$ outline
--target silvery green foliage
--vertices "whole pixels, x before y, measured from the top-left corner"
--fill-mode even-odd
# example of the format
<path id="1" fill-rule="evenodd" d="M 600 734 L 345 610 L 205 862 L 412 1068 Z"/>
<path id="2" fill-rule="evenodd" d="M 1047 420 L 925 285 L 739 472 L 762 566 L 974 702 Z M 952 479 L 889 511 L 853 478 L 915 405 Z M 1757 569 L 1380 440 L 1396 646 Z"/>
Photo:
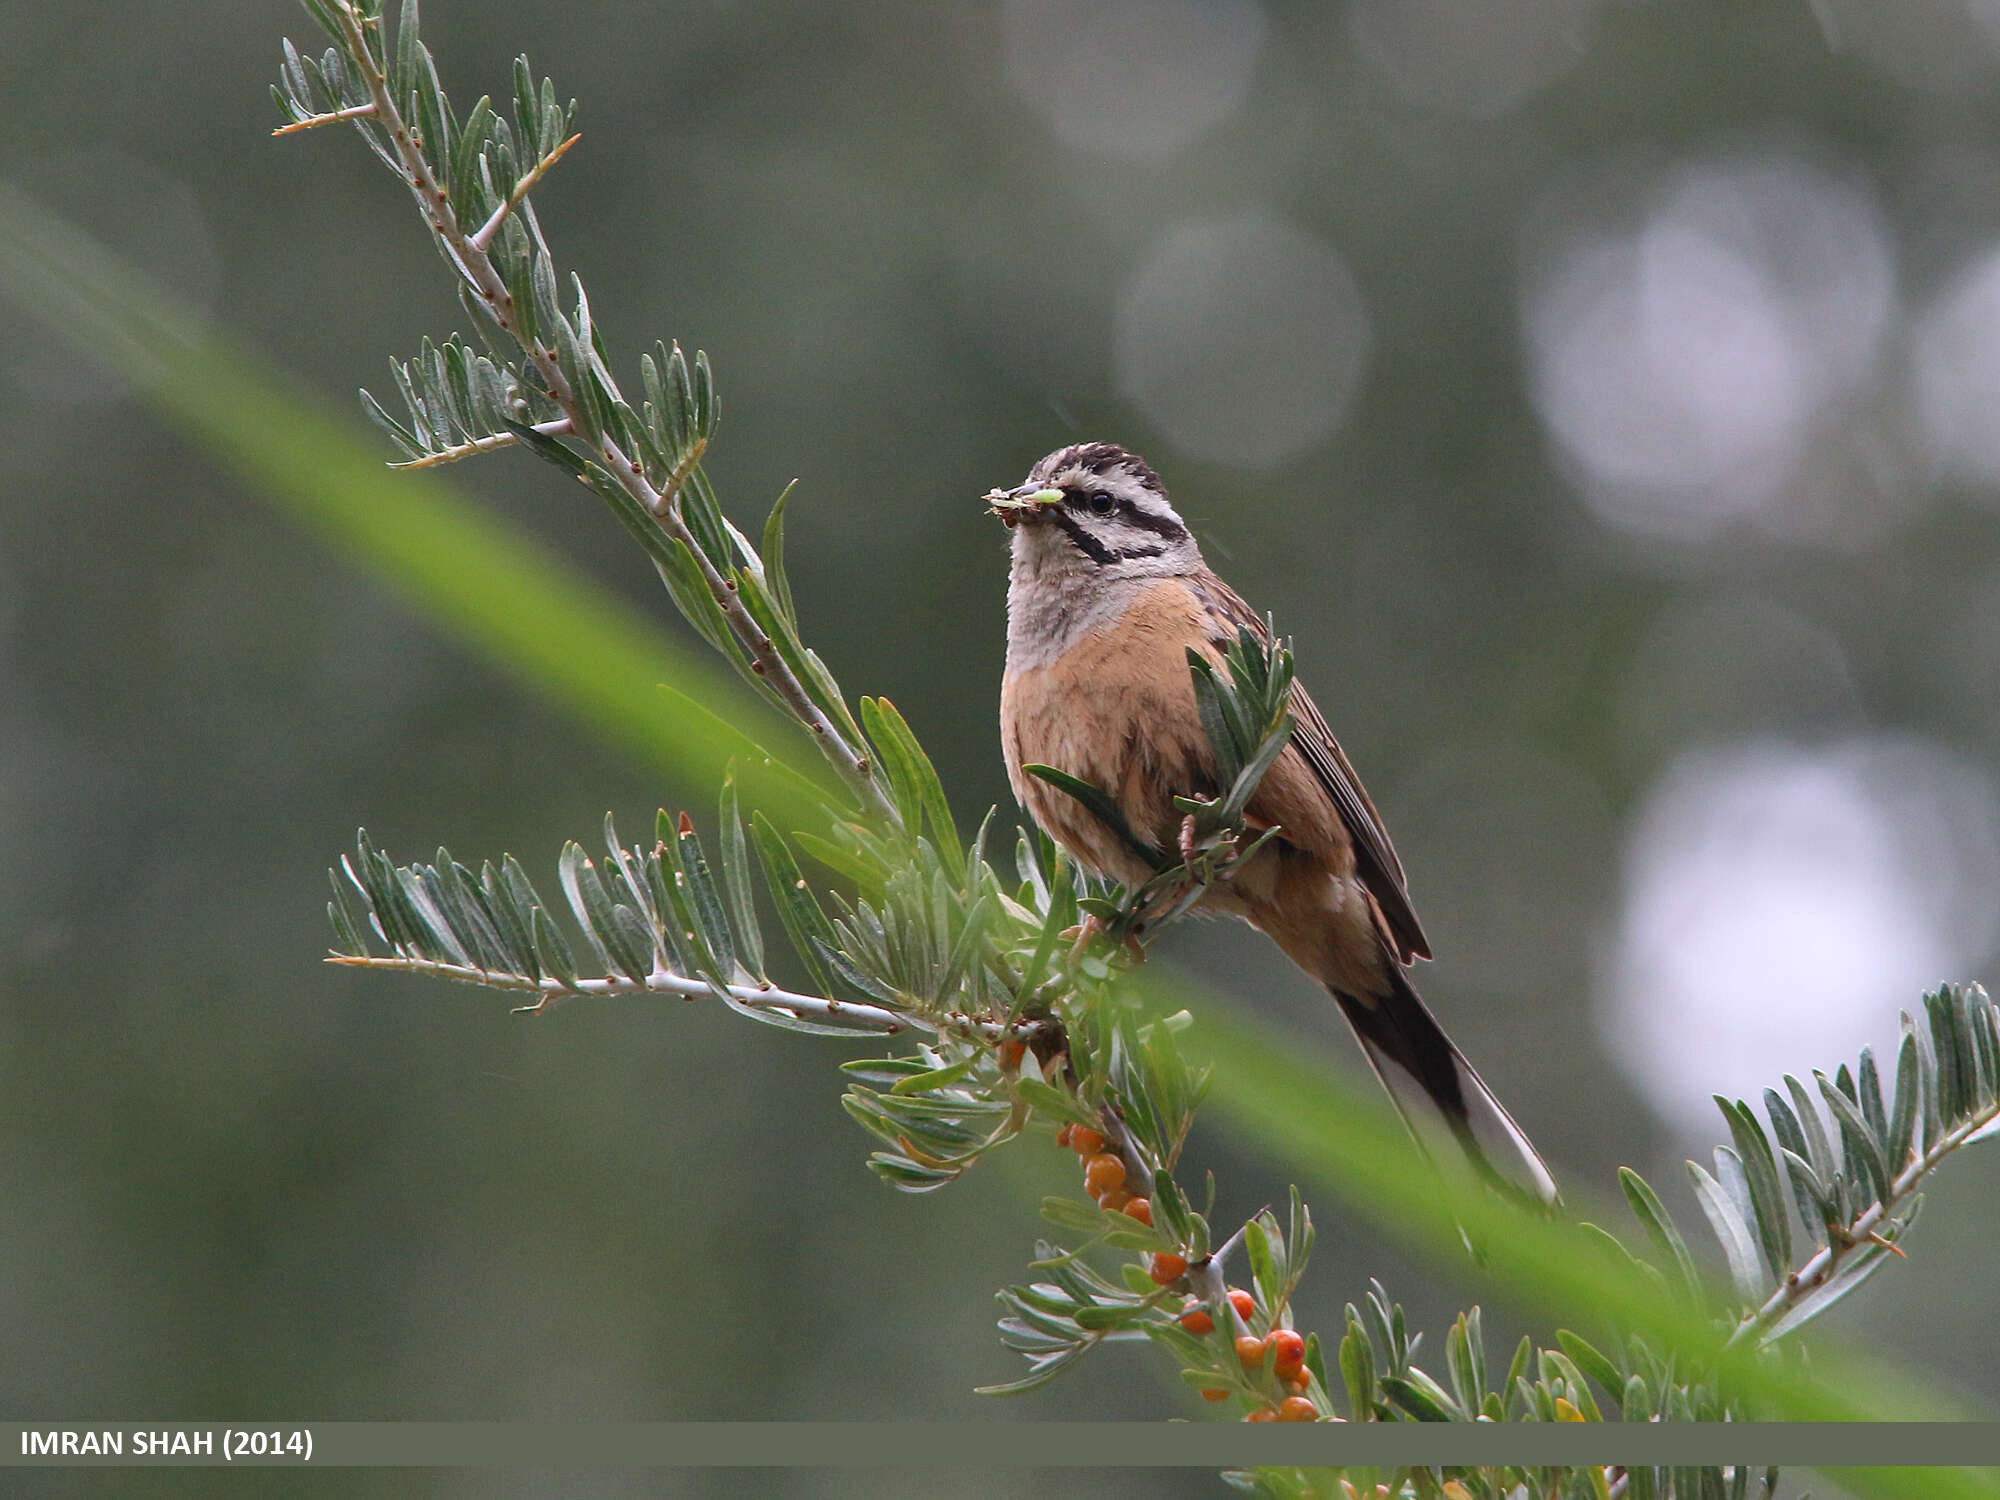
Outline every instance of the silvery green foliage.
<path id="1" fill-rule="evenodd" d="M 1123 833 L 1158 872 L 1134 891 L 1090 879 L 1034 834 L 1017 838 L 1005 874 L 988 850 L 992 819 L 962 842 L 934 767 L 887 700 L 849 700 L 802 636 L 786 573 L 782 495 L 756 544 L 728 520 L 701 466 L 720 412 L 708 360 L 662 343 L 639 361 L 639 401 L 621 393 L 580 280 L 566 299 L 529 194 L 572 142 L 573 111 L 519 59 L 508 113 L 483 98 L 460 120 L 441 88 L 410 0 L 391 29 L 377 0 L 302 0 L 334 44 L 315 59 L 286 44 L 278 101 L 290 127 L 350 122 L 415 196 L 484 352 L 454 335 L 391 367 L 404 417 L 363 396 L 406 463 L 435 463 L 520 445 L 589 488 L 630 528 L 693 628 L 821 746 L 850 794 L 818 832 L 783 832 L 724 785 L 710 843 L 687 815 L 660 816 L 651 847 L 624 844 L 607 816 L 600 858 L 570 842 L 556 864 L 561 903 L 547 903 L 517 860 L 397 864 L 362 835 L 332 878 L 336 961 L 454 978 L 524 997 L 530 1010 L 577 996 L 710 998 L 756 1021 L 817 1033 L 917 1037 L 913 1050 L 847 1064 L 846 1110 L 876 1139 L 870 1167 L 906 1192 L 940 1188 L 1038 1118 L 1099 1130 L 1153 1221 L 1061 1196 L 1043 1207 L 1065 1244 L 1038 1244 L 1034 1280 L 1002 1291 L 1001 1336 L 1030 1366 L 1001 1392 L 1045 1384 L 1104 1342 L 1148 1340 L 1168 1352 L 1190 1386 L 1266 1414 L 1290 1391 L 1357 1420 L 1723 1420 L 1750 1416 L 1718 1377 L 1615 1330 L 1594 1343 L 1565 1330 L 1541 1350 L 1523 1338 L 1503 1372 L 1488 1363 L 1476 1307 L 1448 1331 L 1441 1380 L 1414 1362 L 1421 1342 L 1378 1282 L 1348 1313 L 1337 1346 L 1304 1334 L 1302 1368 L 1281 1385 L 1270 1362 L 1247 1368 L 1235 1341 L 1283 1332 L 1316 1232 L 1295 1190 L 1284 1222 L 1265 1210 L 1222 1240 L 1174 1173 L 1208 1080 L 1179 1050 L 1188 1015 L 1149 1018 L 1112 982 L 1139 946 L 1266 838 L 1242 823 L 1252 792 L 1290 738 L 1291 653 L 1276 639 L 1246 631 L 1217 664 L 1191 658 L 1194 691 L 1224 789 L 1213 800 L 1184 799 L 1181 848 L 1161 851 L 1136 838 L 1102 790 L 1047 768 L 1032 768 Z M 1729 1279 L 1713 1290 L 1657 1194 L 1629 1170 L 1621 1180 L 1649 1248 L 1639 1274 L 1720 1328 L 1722 1349 L 1765 1350 L 1878 1270 L 1916 1217 L 1918 1185 L 1948 1154 L 1991 1128 L 1996 1117 L 1996 1008 L 1980 988 L 1945 987 L 1905 1027 L 1890 1088 L 1867 1051 L 1857 1067 L 1764 1093 L 1767 1126 L 1745 1103 L 1719 1100 L 1731 1140 L 1691 1174 Z M 1574 1496 L 1736 1500 L 1773 1493 L 1770 1470 L 1414 1470 L 1389 1477 L 1398 1495 L 1553 1500 Z M 1278 1495 L 1342 1494 L 1338 1471 L 1269 1469 L 1232 1477 L 1242 1486 Z M 786 991 L 771 978 L 766 903 L 811 983 Z M 1184 1257 L 1187 1272 L 1161 1286 L 1133 1256 Z M 1251 1296 L 1246 1317 L 1228 1297 L 1231 1263 Z M 1120 1262 L 1114 1277 L 1085 1258 L 1101 1249 Z"/>

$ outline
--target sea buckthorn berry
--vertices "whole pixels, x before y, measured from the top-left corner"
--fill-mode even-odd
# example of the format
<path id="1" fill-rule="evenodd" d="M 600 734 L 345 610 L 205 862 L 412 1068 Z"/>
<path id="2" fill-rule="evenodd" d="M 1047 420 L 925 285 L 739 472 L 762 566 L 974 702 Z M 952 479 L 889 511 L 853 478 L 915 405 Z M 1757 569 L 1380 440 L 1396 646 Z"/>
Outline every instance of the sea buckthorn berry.
<path id="1" fill-rule="evenodd" d="M 1125 1212 L 1133 1200 L 1131 1195 L 1120 1185 L 1099 1195 L 1095 1200 L 1101 1209 L 1107 1212 Z"/>
<path id="2" fill-rule="evenodd" d="M 1207 1308 L 1200 1303 L 1198 1299 L 1190 1298 L 1185 1305 L 1178 1321 L 1185 1330 L 1198 1336 L 1206 1336 L 1214 1331 L 1214 1321 Z"/>
<path id="3" fill-rule="evenodd" d="M 1303 1393 L 1309 1389 L 1311 1381 L 1311 1372 L 1302 1367 L 1286 1378 L 1294 1392 Z"/>
<path id="4" fill-rule="evenodd" d="M 1152 1210 L 1149 1198 L 1133 1197 L 1119 1210 L 1150 1228 L 1153 1222 Z"/>
<path id="5" fill-rule="evenodd" d="M 1055 1141 L 1058 1146 L 1066 1147 L 1070 1145 L 1073 1131 L 1075 1127 L 1070 1123 L 1066 1122 L 1057 1129 L 1055 1136 Z"/>
<path id="6" fill-rule="evenodd" d="M 1278 1409 L 1278 1420 L 1286 1422 L 1311 1422 L 1318 1420 L 1319 1414 L 1313 1402 L 1307 1397 L 1295 1395 L 1286 1398 Z"/>
<path id="7" fill-rule="evenodd" d="M 1243 1419 L 1248 1422 L 1272 1422 L 1278 1420 L 1278 1413 L 1275 1408 L 1264 1407 L 1250 1413 Z"/>
<path id="8" fill-rule="evenodd" d="M 1233 1288 L 1228 1291 L 1228 1299 L 1239 1316 L 1247 1321 L 1255 1311 L 1255 1300 L 1248 1291 L 1238 1288 Z"/>
<path id="9" fill-rule="evenodd" d="M 1157 1252 L 1151 1258 L 1148 1274 L 1156 1284 L 1167 1285 L 1181 1278 L 1187 1272 L 1187 1261 L 1182 1255 L 1172 1252 Z"/>
<path id="10" fill-rule="evenodd" d="M 1089 1157 L 1084 1163 L 1086 1191 L 1094 1198 L 1123 1185 L 1126 1177 L 1126 1167 L 1121 1158 L 1110 1152 L 1101 1152 Z"/>
<path id="11" fill-rule="evenodd" d="M 1254 1372 L 1261 1367 L 1268 1345 L 1268 1340 L 1248 1335 L 1236 1337 L 1235 1348 L 1239 1359 L 1246 1371 Z"/>
<path id="12" fill-rule="evenodd" d="M 1099 1132 L 1087 1126 L 1076 1125 L 1071 1127 L 1070 1144 L 1078 1154 L 1086 1157 L 1101 1152 L 1105 1143 L 1105 1137 Z"/>
<path id="13" fill-rule="evenodd" d="M 1211 1403 L 1217 1403 L 1227 1400 L 1230 1394 L 1229 1390 L 1216 1388 L 1209 1388 L 1201 1391 L 1203 1399 Z"/>
<path id="14" fill-rule="evenodd" d="M 1303 1368 L 1305 1357 L 1305 1340 L 1295 1330 L 1281 1329 L 1273 1332 L 1271 1342 L 1274 1353 L 1274 1370 L 1280 1379 L 1289 1380 Z"/>

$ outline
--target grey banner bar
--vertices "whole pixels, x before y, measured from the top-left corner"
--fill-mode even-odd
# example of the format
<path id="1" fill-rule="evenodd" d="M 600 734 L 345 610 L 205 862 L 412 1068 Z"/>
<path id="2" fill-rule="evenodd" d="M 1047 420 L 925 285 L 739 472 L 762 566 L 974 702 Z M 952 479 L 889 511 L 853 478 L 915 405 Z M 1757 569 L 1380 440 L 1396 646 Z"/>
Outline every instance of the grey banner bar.
<path id="1" fill-rule="evenodd" d="M 1758 1424 L 1305 1424 L 1294 1426 L 1205 1423 L 907 1423 L 717 1422 L 658 1423 L 120 1422 L 0 1423 L 0 1466 L 139 1465 L 605 1467 L 1244 1467 L 1256 1465 L 1585 1465 L 2000 1466 L 2000 1423 Z"/>

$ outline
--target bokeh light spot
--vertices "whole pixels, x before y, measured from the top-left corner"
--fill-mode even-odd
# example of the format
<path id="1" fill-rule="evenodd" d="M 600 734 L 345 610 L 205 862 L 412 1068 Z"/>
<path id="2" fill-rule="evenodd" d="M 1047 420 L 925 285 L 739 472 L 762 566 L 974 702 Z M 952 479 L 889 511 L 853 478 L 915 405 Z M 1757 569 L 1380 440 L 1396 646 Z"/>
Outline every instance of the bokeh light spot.
<path id="1" fill-rule="evenodd" d="M 1596 0 L 1357 0 L 1345 10 L 1346 30 L 1360 53 L 1411 104 L 1480 117 L 1497 117 L 1552 81 L 1585 52 Z"/>
<path id="2" fill-rule="evenodd" d="M 1883 1053 L 1896 1042 L 1896 1014 L 1941 980 L 1967 977 L 2000 935 L 1991 893 L 2000 876 L 2000 827 L 1991 783 L 1983 772 L 1933 744 L 1907 739 L 1857 739 L 1816 751 L 1756 742 L 1687 752 L 1656 783 L 1634 825 L 1625 861 L 1623 906 L 1600 1016 L 1609 1049 L 1654 1108 L 1684 1131 L 1712 1131 L 1711 1093 L 1754 1100 L 1783 1076 L 1851 1061 L 1865 1043 Z"/>
<path id="3" fill-rule="evenodd" d="M 1246 467 L 1269 467 L 1323 440 L 1336 430 L 1352 405 L 1373 341 L 1363 296 L 1342 259 L 1323 242 L 1264 213 L 1240 217 L 1182 225 L 1164 236 L 1125 286 L 1116 310 L 1115 363 L 1118 390 L 1160 428 L 1176 451 L 1197 459 Z"/>
<path id="4" fill-rule="evenodd" d="M 1253 0 L 1008 0 L 1002 10 L 1007 77 L 1014 90 L 1040 114 L 1053 133 L 1071 148 L 1142 160 L 1164 160 L 1231 117 L 1242 105 L 1265 37 L 1266 18 Z"/>
<path id="5" fill-rule="evenodd" d="M 1894 273 L 1888 242 L 1873 196 L 1851 179 L 1781 155 L 1756 155 L 1684 169 L 1653 195 L 1636 226 L 1599 223 L 1576 227 L 1546 264 L 1532 268 L 1525 309 L 1533 391 L 1542 417 L 1599 517 L 1619 529 L 1700 542 L 1746 520 L 1775 535 L 1835 541 L 1852 539 L 1858 511 L 1817 472 L 1812 486 L 1797 482 L 1815 443 L 1839 440 L 1842 414 L 1869 385 L 1894 307 Z"/>
<path id="6" fill-rule="evenodd" d="M 1958 277 L 1926 314 L 1916 335 L 1915 388 L 1919 414 L 1926 434 L 1946 472 L 2000 492 L 2000 247 L 1996 247 Z"/>

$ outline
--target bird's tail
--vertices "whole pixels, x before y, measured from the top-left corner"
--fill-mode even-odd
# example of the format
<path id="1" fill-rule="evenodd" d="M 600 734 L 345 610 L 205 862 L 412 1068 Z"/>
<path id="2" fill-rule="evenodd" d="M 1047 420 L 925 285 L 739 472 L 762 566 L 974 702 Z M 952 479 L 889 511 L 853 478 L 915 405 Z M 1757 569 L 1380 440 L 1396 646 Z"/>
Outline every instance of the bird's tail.
<path id="1" fill-rule="evenodd" d="M 1388 995 L 1353 995 L 1338 989 L 1331 990 L 1375 1070 L 1419 1142 L 1428 1145 L 1437 1138 L 1439 1122 L 1482 1174 L 1547 1206 L 1559 1199 L 1554 1177 L 1534 1146 L 1443 1030 L 1398 965 L 1390 963 L 1391 991 Z"/>

